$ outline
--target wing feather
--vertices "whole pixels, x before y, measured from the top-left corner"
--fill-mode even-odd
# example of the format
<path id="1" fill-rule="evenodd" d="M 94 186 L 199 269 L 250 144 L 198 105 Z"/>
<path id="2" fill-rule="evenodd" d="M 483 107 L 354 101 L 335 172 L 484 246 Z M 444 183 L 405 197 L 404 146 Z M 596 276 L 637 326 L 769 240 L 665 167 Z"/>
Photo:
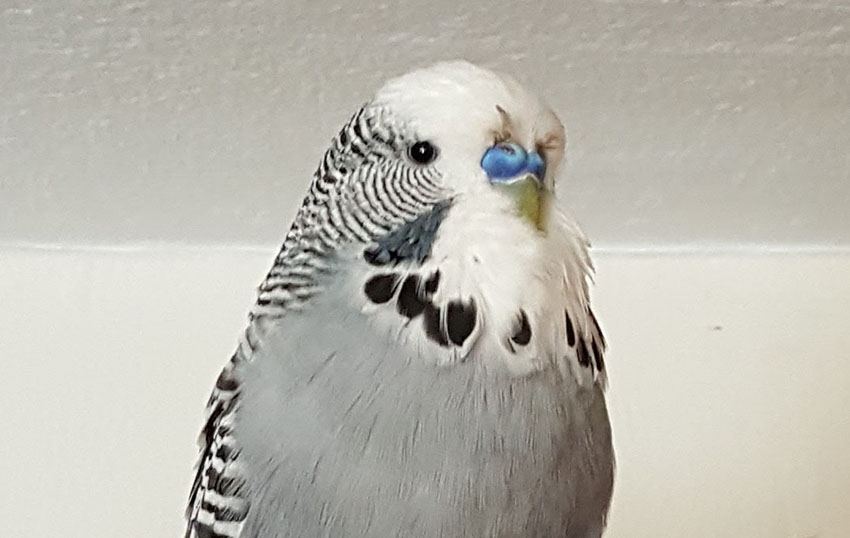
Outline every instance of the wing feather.
<path id="1" fill-rule="evenodd" d="M 240 473 L 239 457 L 240 451 L 236 440 L 233 435 L 233 426 L 239 405 L 240 389 L 239 368 L 246 360 L 241 346 L 220 373 L 207 405 L 206 420 L 198 441 L 200 456 L 186 511 L 187 525 L 185 538 L 238 538 L 249 509 L 249 502 L 244 496 L 244 479 Z"/>

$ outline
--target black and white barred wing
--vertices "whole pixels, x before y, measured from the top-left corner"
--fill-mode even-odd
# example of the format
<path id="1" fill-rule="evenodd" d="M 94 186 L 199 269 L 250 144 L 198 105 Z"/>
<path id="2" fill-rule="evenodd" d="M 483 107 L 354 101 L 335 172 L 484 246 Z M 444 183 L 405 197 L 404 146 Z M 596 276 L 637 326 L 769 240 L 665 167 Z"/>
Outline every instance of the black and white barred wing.
<path id="1" fill-rule="evenodd" d="M 233 427 L 239 405 L 239 369 L 246 361 L 240 349 L 227 364 L 219 376 L 207 406 L 207 418 L 199 439 L 200 457 L 186 512 L 188 523 L 184 538 L 238 538 L 249 509 L 249 502 L 244 496 L 244 480 L 241 475 L 239 456 L 240 451 L 233 433 Z"/>

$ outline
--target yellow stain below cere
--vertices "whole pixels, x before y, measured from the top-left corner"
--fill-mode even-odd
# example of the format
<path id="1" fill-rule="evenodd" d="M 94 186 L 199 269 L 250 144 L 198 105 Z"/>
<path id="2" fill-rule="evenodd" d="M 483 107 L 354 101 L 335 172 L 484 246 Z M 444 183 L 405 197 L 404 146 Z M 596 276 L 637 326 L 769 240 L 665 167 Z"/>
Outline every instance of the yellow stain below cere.
<path id="1" fill-rule="evenodd" d="M 500 188 L 506 190 L 516 201 L 516 206 L 518 213 L 540 231 L 545 233 L 547 229 L 549 211 L 553 194 L 542 186 L 535 176 L 529 174 L 508 183 L 501 184 Z"/>

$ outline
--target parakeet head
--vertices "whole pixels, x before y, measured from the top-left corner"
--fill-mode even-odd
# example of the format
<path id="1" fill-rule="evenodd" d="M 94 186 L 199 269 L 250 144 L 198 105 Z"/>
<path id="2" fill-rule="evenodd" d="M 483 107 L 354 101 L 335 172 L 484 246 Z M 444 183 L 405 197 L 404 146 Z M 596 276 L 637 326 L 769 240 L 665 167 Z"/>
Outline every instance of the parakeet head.
<path id="1" fill-rule="evenodd" d="M 379 90 L 371 105 L 386 109 L 408 125 L 417 138 L 408 145 L 407 158 L 414 166 L 433 168 L 440 176 L 442 186 L 451 194 L 463 197 L 476 197 L 494 190 L 512 199 L 515 213 L 539 229 L 545 231 L 556 171 L 563 155 L 565 142 L 564 128 L 550 108 L 508 76 L 492 72 L 462 61 L 442 63 L 409 73 L 390 81 Z"/>

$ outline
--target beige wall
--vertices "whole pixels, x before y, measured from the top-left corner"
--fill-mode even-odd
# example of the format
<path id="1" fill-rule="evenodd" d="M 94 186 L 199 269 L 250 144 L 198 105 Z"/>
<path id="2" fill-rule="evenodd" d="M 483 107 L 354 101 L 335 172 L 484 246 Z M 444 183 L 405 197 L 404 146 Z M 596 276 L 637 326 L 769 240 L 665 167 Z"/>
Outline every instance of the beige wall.
<path id="1" fill-rule="evenodd" d="M 850 535 L 850 338 L 847 328 L 850 302 L 850 255 L 691 255 L 598 255 L 597 310 L 611 342 L 609 394 L 619 459 L 618 481 L 609 538 L 795 537 L 844 538 Z M 204 402 L 219 368 L 232 350 L 257 285 L 273 251 L 161 249 L 123 252 L 0 250 L 0 352 L 2 356 L 0 492 L 0 537 L 37 538 L 56 535 L 92 538 L 179 536 Z"/>

